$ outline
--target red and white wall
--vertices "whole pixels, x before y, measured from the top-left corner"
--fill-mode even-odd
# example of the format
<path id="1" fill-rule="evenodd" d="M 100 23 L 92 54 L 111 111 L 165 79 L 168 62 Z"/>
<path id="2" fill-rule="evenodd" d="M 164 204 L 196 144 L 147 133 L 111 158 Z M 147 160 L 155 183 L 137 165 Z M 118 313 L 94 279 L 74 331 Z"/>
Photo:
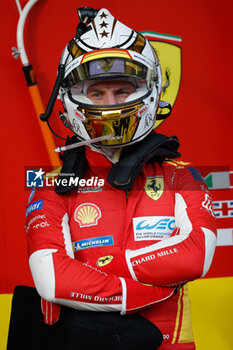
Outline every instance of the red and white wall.
<path id="1" fill-rule="evenodd" d="M 209 186 L 213 197 L 218 229 L 218 244 L 212 266 L 206 278 L 190 283 L 190 292 L 193 309 L 193 326 L 198 350 L 211 349 L 229 350 L 233 348 L 232 322 L 233 304 L 233 174 L 232 136 L 233 132 L 232 103 L 232 65 L 233 57 L 232 34 L 232 15 L 233 5 L 232 1 L 200 0 L 192 1 L 182 0 L 121 2 L 114 0 L 92 1 L 87 2 L 71 0 L 62 1 L 52 0 L 39 0 L 31 10 L 25 28 L 25 46 L 31 63 L 35 71 L 42 100 L 46 104 L 52 90 L 61 53 L 68 40 L 74 35 L 78 20 L 76 7 L 89 6 L 96 8 L 106 8 L 119 20 L 138 31 L 167 34 L 168 40 L 149 37 L 157 47 L 156 41 L 165 42 L 175 46 L 181 51 L 180 72 L 175 72 L 172 61 L 167 62 L 165 53 L 161 59 L 164 67 L 171 68 L 171 82 L 177 73 L 181 83 L 177 88 L 178 95 L 176 99 L 171 117 L 159 127 L 158 132 L 178 135 L 181 145 L 182 161 L 189 161 L 201 171 Z M 50 166 L 50 159 L 22 72 L 20 59 L 15 61 L 11 53 L 11 47 L 16 45 L 16 32 L 18 17 L 18 11 L 14 0 L 2 0 L 0 13 L 1 47 L 0 65 L 1 89 L 0 195 L 0 211 L 0 350 L 5 350 L 9 321 L 12 292 L 16 285 L 32 285 L 32 280 L 28 266 L 26 239 L 24 230 L 25 208 L 29 193 L 25 188 L 25 167 Z M 58 106 L 50 120 L 56 130 L 64 135 L 63 127 L 58 119 Z M 170 40 L 174 36 L 183 39 L 178 41 Z M 21 0 L 22 7 L 26 4 L 27 0 Z M 61 144 L 56 139 L 56 146 Z"/>

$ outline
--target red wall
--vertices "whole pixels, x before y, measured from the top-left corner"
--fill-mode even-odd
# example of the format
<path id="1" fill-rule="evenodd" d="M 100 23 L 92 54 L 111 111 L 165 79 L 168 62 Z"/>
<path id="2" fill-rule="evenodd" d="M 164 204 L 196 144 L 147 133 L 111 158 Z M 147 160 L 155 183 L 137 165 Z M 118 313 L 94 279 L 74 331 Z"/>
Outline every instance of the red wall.
<path id="1" fill-rule="evenodd" d="M 232 17 L 233 3 L 229 0 L 218 1 L 200 0 L 193 2 L 182 0 L 152 1 L 119 3 L 119 1 L 75 1 L 39 0 L 30 13 L 25 28 L 25 44 L 30 62 L 34 67 L 43 101 L 47 103 L 55 78 L 60 55 L 66 43 L 74 34 L 77 22 L 76 7 L 81 6 L 105 7 L 121 21 L 139 31 L 150 31 L 174 35 L 182 37 L 182 76 L 180 90 L 171 117 L 157 131 L 169 134 L 175 134 L 180 138 L 181 146 L 182 160 L 190 161 L 197 166 L 227 166 L 233 171 L 232 142 L 232 65 L 233 54 L 232 41 Z M 25 166 L 45 166 L 50 164 L 47 152 L 23 76 L 20 59 L 15 61 L 11 54 L 11 47 L 16 45 L 16 30 L 18 18 L 18 12 L 14 1 L 4 0 L 1 4 L 0 20 L 2 38 L 1 43 L 1 115 L 0 186 L 1 203 L 0 238 L 0 293 L 11 293 L 15 285 L 32 283 L 27 261 L 26 240 L 24 229 L 25 207 L 29 192 L 25 190 Z M 231 255 L 233 246 L 217 247 L 213 265 L 208 276 L 232 276 Z M 233 200 L 233 190 L 215 190 L 212 196 L 217 200 Z M 228 217 L 224 221 L 218 219 L 218 228 L 233 228 L 233 218 Z M 63 130 L 56 113 L 53 115 L 53 124 L 57 130 Z M 22 6 L 27 2 L 22 0 Z"/>

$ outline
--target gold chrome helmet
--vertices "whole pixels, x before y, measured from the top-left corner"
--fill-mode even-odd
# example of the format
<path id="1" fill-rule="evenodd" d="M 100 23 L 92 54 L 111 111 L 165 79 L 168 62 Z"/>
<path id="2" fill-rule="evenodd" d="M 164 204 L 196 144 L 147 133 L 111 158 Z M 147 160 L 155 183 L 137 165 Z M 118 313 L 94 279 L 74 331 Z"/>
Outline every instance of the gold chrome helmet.
<path id="1" fill-rule="evenodd" d="M 102 147 L 117 147 L 127 145 L 141 140 L 154 128 L 161 92 L 162 80 L 160 64 L 155 52 L 147 39 L 140 34 L 126 26 L 113 17 L 107 9 L 101 9 L 87 27 L 84 33 L 79 38 L 75 37 L 69 42 L 64 50 L 60 63 L 65 66 L 65 74 L 59 92 L 65 111 L 65 116 L 71 126 L 72 130 L 80 140 L 88 140 L 105 136 L 109 139 L 103 140 L 98 144 Z M 135 86 L 135 92 L 128 96 L 125 102 L 117 105 L 95 105 L 87 96 L 87 87 L 98 81 L 107 80 L 126 80 L 132 82 Z"/>

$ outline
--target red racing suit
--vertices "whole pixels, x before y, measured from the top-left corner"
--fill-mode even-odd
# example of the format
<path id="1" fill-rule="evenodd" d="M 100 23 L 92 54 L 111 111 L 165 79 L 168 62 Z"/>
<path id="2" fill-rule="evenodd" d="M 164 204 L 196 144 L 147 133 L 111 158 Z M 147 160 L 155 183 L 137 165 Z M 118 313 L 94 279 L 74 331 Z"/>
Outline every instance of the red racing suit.
<path id="1" fill-rule="evenodd" d="M 107 181 L 107 176 L 112 164 L 103 155 L 86 148 L 86 156 L 88 164 L 83 180 L 94 180 L 94 186 L 81 186 L 67 194 L 59 195 L 47 188 L 36 191 L 27 208 L 26 228 L 28 244 L 29 263 L 36 288 L 43 298 L 52 302 L 82 310 L 99 311 L 119 311 L 122 315 L 132 312 L 138 312 L 159 327 L 163 334 L 164 341 L 160 349 L 195 349 L 192 333 L 190 303 L 187 290 L 187 282 L 205 275 L 211 265 L 216 243 L 216 227 L 209 193 L 199 173 L 187 163 L 166 160 L 162 164 L 154 163 L 145 164 L 141 173 L 137 176 L 129 193 L 112 187 Z M 175 286 L 181 286 L 178 292 L 174 293 Z"/>

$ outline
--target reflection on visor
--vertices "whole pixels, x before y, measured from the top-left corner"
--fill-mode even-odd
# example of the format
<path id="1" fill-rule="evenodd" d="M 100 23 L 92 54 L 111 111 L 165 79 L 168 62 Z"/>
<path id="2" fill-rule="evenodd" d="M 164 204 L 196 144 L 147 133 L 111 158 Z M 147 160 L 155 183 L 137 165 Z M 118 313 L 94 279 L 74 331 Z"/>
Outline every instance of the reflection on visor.
<path id="1" fill-rule="evenodd" d="M 124 73 L 124 60 L 117 58 L 105 58 L 107 59 L 103 59 L 95 60 L 90 62 L 89 65 L 90 76 L 92 76 L 107 73 Z"/>
<path id="2" fill-rule="evenodd" d="M 124 108 L 110 107 L 98 108 L 97 106 L 88 108 L 80 108 L 81 112 L 86 115 L 86 119 L 83 123 L 85 127 L 91 138 L 94 138 L 106 135 L 113 134 L 111 138 L 107 140 L 103 140 L 101 143 L 102 146 L 118 146 L 127 143 L 131 141 L 136 131 L 140 119 L 138 116 L 138 112 L 144 103 L 138 102 L 127 106 Z"/>
<path id="3" fill-rule="evenodd" d="M 152 74 L 152 72 L 145 66 L 138 62 L 129 59 L 115 58 L 108 57 L 103 59 L 93 60 L 85 63 L 75 68 L 65 79 L 62 86 L 69 88 L 74 85 L 81 81 L 88 79 L 102 77 L 120 76 L 122 75 L 127 76 L 133 76 L 143 80 L 149 80 L 149 84 Z"/>

